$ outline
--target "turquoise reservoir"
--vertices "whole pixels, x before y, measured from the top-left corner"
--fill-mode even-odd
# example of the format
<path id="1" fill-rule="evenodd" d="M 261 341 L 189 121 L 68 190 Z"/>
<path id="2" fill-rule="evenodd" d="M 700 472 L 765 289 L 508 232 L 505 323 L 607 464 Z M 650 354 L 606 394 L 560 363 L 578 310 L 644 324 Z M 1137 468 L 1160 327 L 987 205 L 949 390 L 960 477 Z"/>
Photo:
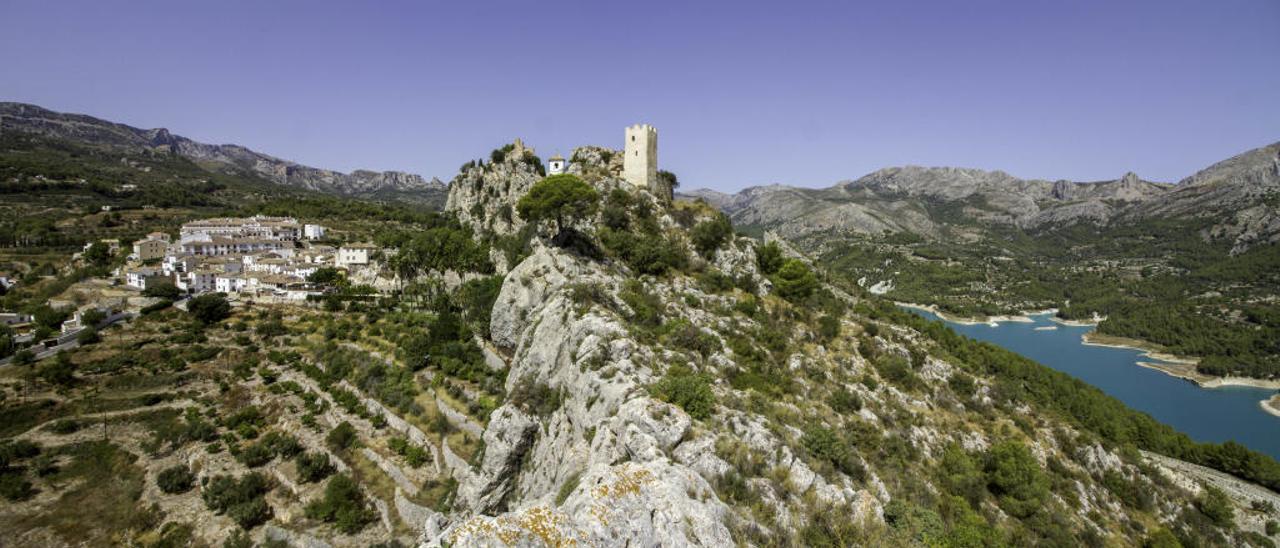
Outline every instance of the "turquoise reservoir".
<path id="1" fill-rule="evenodd" d="M 1003 322 L 996 325 L 944 322 L 955 331 L 974 339 L 993 343 L 1089 383 L 1136 409 L 1144 412 L 1201 442 L 1223 442 L 1231 440 L 1280 460 L 1280 418 L 1266 413 L 1258 404 L 1274 394 L 1275 390 L 1247 387 L 1202 388 L 1191 382 L 1137 365 L 1139 361 L 1154 362 L 1139 350 L 1085 345 L 1081 337 L 1094 328 L 1060 325 L 1050 320 L 1050 314 L 1031 316 L 1033 322 Z M 936 314 L 909 307 L 912 312 L 932 320 L 941 320 Z"/>

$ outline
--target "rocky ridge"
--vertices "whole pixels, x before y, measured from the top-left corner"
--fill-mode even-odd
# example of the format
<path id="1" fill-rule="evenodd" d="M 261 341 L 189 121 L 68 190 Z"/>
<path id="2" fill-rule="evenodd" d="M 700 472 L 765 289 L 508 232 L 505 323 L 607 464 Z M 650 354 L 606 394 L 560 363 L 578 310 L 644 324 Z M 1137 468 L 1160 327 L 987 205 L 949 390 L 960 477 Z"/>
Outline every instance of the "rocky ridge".
<path id="1" fill-rule="evenodd" d="M 491 414 L 483 435 L 485 454 L 476 468 L 452 467 L 459 486 L 455 509 L 425 529 L 423 546 L 588 545 L 788 545 L 823 523 L 829 514 L 875 538 L 891 519 L 886 509 L 900 501 L 913 476 L 927 477 L 952 446 L 980 453 L 1011 433 L 993 434 L 972 409 L 992 409 L 997 397 L 985 380 L 969 376 L 953 363 L 920 352 L 929 346 L 919 332 L 845 311 L 838 314 L 837 336 L 824 340 L 781 299 L 770 293 L 768 279 L 757 267 L 757 242 L 737 237 L 693 268 L 757 281 L 755 292 L 710 290 L 688 275 L 636 277 L 624 265 L 593 259 L 534 240 L 532 253 L 507 271 L 492 312 L 489 336 L 507 364 L 506 402 Z M 1122 533 L 1100 516 L 1124 512 L 1121 502 L 1095 479 L 1111 473 L 1146 483 L 1142 465 L 1095 443 L 1079 443 L 1088 436 L 1048 417 L 1035 417 L 1025 438 L 1040 466 L 1064 466 L 1072 472 L 1075 503 L 1055 494 L 1052 504 L 1066 512 L 1061 518 L 1098 539 Z M 482 171 L 468 167 L 452 187 L 449 209 L 481 233 L 518 231 L 521 223 L 503 213 L 532 181 L 532 172 L 509 160 Z M 717 404 L 709 416 L 693 417 L 687 409 L 660 399 L 653 389 L 680 363 L 711 380 Z M 729 380 L 762 366 L 750 364 L 761 343 L 745 342 L 778 331 L 790 350 L 777 366 L 792 385 L 766 398 Z M 868 437 L 835 469 L 814 445 L 815 432 L 849 432 Z M 643 301 L 658 306 L 664 325 L 687 326 L 685 336 L 655 335 L 633 323 Z M 1171 522 L 1193 493 L 1153 488 L 1157 520 Z M 878 363 L 886 360 L 918 361 L 919 386 L 910 389 L 889 378 Z M 619 186 L 599 156 L 578 168 L 606 193 Z M 525 399 L 531 385 L 557 395 L 551 411 Z M 833 412 L 835 392 L 847 393 L 860 402 L 856 411 Z M 885 460 L 882 448 L 909 446 L 907 461 Z M 733 313 L 745 299 L 770 312 L 760 315 Z M 960 379 L 975 384 L 973 404 L 954 389 Z M 669 212 L 662 212 L 660 224 L 670 231 L 682 226 Z M 648 192 L 638 191 L 641 200 L 663 211 Z M 856 306 L 862 298 L 844 295 L 836 299 Z M 740 480 L 749 497 L 728 489 Z M 696 351 L 687 340 L 706 341 Z M 1012 518 L 992 506 L 1001 521 Z"/>
<path id="2" fill-rule="evenodd" d="M 1277 242 L 1280 232 L 1275 196 L 1280 196 L 1280 142 L 1229 158 L 1175 184 L 1146 181 L 1131 172 L 1116 180 L 1093 182 L 1052 181 L 1016 178 L 1004 172 L 956 168 L 930 168 L 914 166 L 888 168 L 820 190 L 774 185 L 748 188 L 732 195 L 704 189 L 683 193 L 686 198 L 700 198 L 727 212 L 738 225 L 775 230 L 789 239 L 843 234 L 877 236 L 885 233 L 908 232 L 936 239 L 971 233 L 983 226 L 1008 226 L 1036 232 L 1084 222 L 1099 226 L 1150 219 L 1209 218 L 1216 222 L 1204 236 L 1224 239 L 1243 249 L 1256 242 Z"/>
<path id="3" fill-rule="evenodd" d="M 164 128 L 141 129 L 84 115 L 55 112 L 33 105 L 0 101 L 0 132 L 22 132 L 102 146 L 138 151 L 145 150 L 173 153 L 212 169 L 237 170 L 256 175 L 276 184 L 344 196 L 411 201 L 439 205 L 447 189 L 439 179 L 426 179 L 419 175 L 395 171 L 358 170 L 346 173 L 311 167 L 257 152 L 236 144 L 206 144 L 177 135 Z"/>

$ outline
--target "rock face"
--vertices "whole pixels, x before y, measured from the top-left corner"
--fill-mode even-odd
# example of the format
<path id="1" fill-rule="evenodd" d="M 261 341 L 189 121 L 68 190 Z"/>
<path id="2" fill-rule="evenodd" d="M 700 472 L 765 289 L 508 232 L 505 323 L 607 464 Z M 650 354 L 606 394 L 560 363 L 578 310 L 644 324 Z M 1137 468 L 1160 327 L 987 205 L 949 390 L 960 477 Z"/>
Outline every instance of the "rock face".
<path id="1" fill-rule="evenodd" d="M 559 408 L 541 417 L 515 396 L 493 413 L 484 434 L 485 454 L 478 470 L 459 474 L 458 503 L 465 518 L 452 525 L 428 543 L 447 541 L 452 545 L 495 545 L 572 540 L 589 545 L 615 544 L 626 539 L 646 545 L 731 545 L 724 518 L 726 508 L 715 496 L 708 479 L 685 463 L 715 459 L 711 444 L 688 442 L 692 420 L 681 408 L 653 399 L 643 387 L 653 381 L 650 350 L 637 344 L 616 318 L 590 310 L 581 313 L 569 294 L 573 284 L 591 283 L 617 289 L 623 280 L 558 248 L 541 247 L 508 273 L 493 310 L 491 329 L 496 346 L 512 353 L 506 393 L 523 394 L 530 385 L 544 385 L 561 396 Z"/>
<path id="2" fill-rule="evenodd" d="M 1280 194 L 1280 142 L 1238 155 L 1208 168 L 1174 185 L 1142 180 L 1133 172 L 1111 181 L 1087 182 L 1024 180 L 999 171 L 953 168 L 900 167 L 883 169 L 853 181 L 842 182 L 826 189 L 809 189 L 775 185 L 748 188 L 733 195 L 698 189 L 682 195 L 687 198 L 700 198 L 730 214 L 736 225 L 774 230 L 787 239 L 909 232 L 932 238 L 960 238 L 982 226 L 1012 226 L 1034 231 L 1081 223 L 1100 225 L 1148 219 L 1210 219 L 1214 225 L 1204 236 L 1232 241 L 1239 251 L 1257 242 L 1273 242 L 1280 238 L 1280 213 L 1276 213 Z"/>
<path id="3" fill-rule="evenodd" d="M 83 115 L 61 113 L 22 103 L 0 102 L 0 132 L 22 132 L 98 145 L 137 150 L 149 150 L 174 153 L 207 167 L 247 172 L 277 184 L 345 196 L 380 199 L 389 199 L 441 205 L 446 188 L 438 179 L 425 180 L 421 175 L 392 171 L 381 172 L 358 170 L 349 174 L 306 166 L 257 152 L 242 146 L 233 144 L 214 145 L 199 142 L 174 134 L 163 128 L 140 129 Z"/>
<path id="4" fill-rule="evenodd" d="M 543 177 L 537 164 L 522 155 L 508 153 L 501 162 L 472 162 L 463 167 L 462 172 L 451 181 L 445 208 L 452 212 L 464 223 L 471 225 L 473 229 L 502 236 L 516 234 L 525 224 L 515 210 L 515 204 L 533 185 Z"/>

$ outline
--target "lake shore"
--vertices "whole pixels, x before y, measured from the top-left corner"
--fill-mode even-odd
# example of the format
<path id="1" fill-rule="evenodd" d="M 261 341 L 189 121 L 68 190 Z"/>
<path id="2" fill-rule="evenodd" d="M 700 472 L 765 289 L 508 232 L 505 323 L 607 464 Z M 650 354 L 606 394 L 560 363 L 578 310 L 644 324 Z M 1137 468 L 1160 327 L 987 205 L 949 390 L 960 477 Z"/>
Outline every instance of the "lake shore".
<path id="1" fill-rule="evenodd" d="M 1035 321 L 1031 316 L 1036 316 L 1056 313 L 1058 309 L 1048 309 L 1037 311 L 1023 311 L 1017 315 L 1005 315 L 970 317 L 955 316 L 944 312 L 934 305 L 925 305 L 913 303 L 895 302 L 896 305 L 903 307 L 926 311 L 931 313 L 946 321 L 964 325 L 973 325 L 994 324 L 1004 322 L 1031 323 Z"/>
<path id="2" fill-rule="evenodd" d="M 1261 401 L 1260 404 L 1264 411 L 1279 418 L 1280 416 L 1280 394 L 1276 394 L 1270 399 Z"/>
<path id="3" fill-rule="evenodd" d="M 1214 388 L 1236 386 L 1280 390 L 1280 380 L 1271 380 L 1242 377 L 1223 377 L 1205 374 L 1196 370 L 1197 359 L 1174 355 L 1163 351 L 1163 347 L 1144 341 L 1123 337 L 1102 334 L 1092 331 L 1082 336 L 1083 343 L 1087 345 L 1131 349 L 1143 352 L 1143 356 L 1157 362 L 1137 361 L 1138 365 L 1195 383 L 1203 388 Z"/>

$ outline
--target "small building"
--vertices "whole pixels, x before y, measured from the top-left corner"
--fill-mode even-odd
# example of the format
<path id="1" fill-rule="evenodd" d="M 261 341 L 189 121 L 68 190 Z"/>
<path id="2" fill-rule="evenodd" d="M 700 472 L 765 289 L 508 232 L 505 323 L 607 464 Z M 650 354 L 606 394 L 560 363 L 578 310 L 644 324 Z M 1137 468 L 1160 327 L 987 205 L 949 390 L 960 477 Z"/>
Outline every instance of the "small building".
<path id="1" fill-rule="evenodd" d="M 289 241 L 273 239 L 253 238 L 231 238 L 216 236 L 202 237 L 185 238 L 176 245 L 179 252 L 202 256 L 217 256 L 254 253 L 284 250 L 292 247 L 293 243 Z"/>
<path id="2" fill-rule="evenodd" d="M 369 264 L 369 256 L 372 251 L 378 249 L 374 245 L 363 243 L 358 243 L 341 246 L 338 250 L 335 263 L 337 267 L 362 266 Z"/>
<path id="3" fill-rule="evenodd" d="M 169 246 L 167 239 L 153 239 L 150 237 L 133 243 L 133 250 L 132 257 L 137 260 L 142 261 L 146 261 L 164 258 Z"/>
<path id="4" fill-rule="evenodd" d="M 220 274 L 215 277 L 215 289 L 217 292 L 230 294 L 239 292 L 247 286 L 247 279 L 242 275 L 237 273 L 235 274 Z"/>
<path id="5" fill-rule="evenodd" d="M 548 162 L 547 171 L 548 175 L 552 175 L 563 174 L 565 171 L 567 166 L 564 158 L 561 155 L 557 154 L 551 157 Z"/>
<path id="6" fill-rule="evenodd" d="M 0 312 L 0 325 L 12 326 L 15 325 L 27 324 L 33 321 L 33 316 L 29 314 L 10 312 Z"/>
<path id="7" fill-rule="evenodd" d="M 202 267 L 192 271 L 186 272 L 177 276 L 175 285 L 180 289 L 184 290 L 191 293 L 202 293 L 216 290 L 216 278 L 220 272 L 208 267 Z"/>
<path id="8" fill-rule="evenodd" d="M 304 224 L 303 234 L 305 239 L 312 240 L 321 239 L 325 237 L 327 230 L 324 226 L 316 224 Z"/>
<path id="9" fill-rule="evenodd" d="M 172 283 L 171 279 L 163 274 L 161 269 L 146 267 L 126 271 L 126 285 L 140 290 L 144 290 L 159 283 Z"/>

